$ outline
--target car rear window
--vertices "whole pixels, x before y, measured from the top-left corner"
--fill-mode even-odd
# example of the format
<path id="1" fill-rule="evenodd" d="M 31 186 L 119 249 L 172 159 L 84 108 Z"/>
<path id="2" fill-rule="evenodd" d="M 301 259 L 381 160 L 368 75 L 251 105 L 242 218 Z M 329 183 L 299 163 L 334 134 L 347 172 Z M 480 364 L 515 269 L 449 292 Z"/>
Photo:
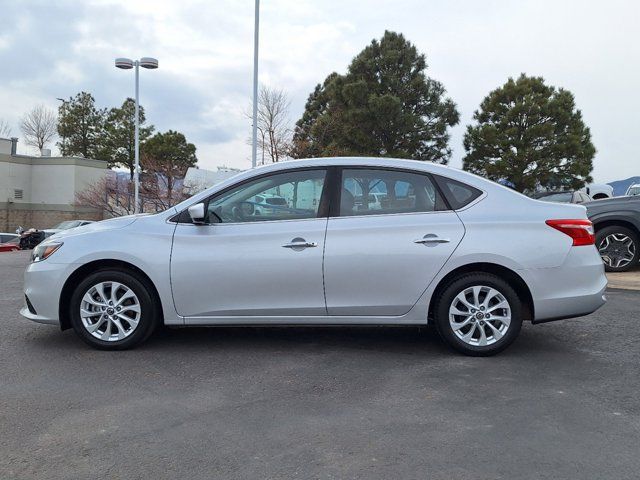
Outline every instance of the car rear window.
<path id="1" fill-rule="evenodd" d="M 537 199 L 544 201 L 552 202 L 567 203 L 571 203 L 573 196 L 573 192 L 560 192 L 556 193 L 551 193 L 540 195 Z"/>
<path id="2" fill-rule="evenodd" d="M 266 198 L 266 203 L 272 205 L 287 205 L 287 203 L 286 199 L 282 198 L 275 197 L 273 198 Z"/>
<path id="3" fill-rule="evenodd" d="M 461 182 L 448 178 L 434 175 L 436 182 L 442 191 L 447 201 L 452 209 L 456 210 L 464 207 L 479 197 L 482 193 L 482 191 L 476 188 Z"/>

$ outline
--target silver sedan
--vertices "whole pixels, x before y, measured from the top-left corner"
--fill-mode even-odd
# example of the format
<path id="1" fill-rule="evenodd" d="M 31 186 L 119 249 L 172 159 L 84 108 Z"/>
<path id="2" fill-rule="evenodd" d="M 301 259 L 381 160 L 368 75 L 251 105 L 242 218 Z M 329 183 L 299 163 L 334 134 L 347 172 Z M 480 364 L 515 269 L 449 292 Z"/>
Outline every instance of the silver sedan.
<path id="1" fill-rule="evenodd" d="M 469 355 L 491 355 L 504 349 L 515 340 L 524 321 L 537 323 L 589 314 L 604 304 L 606 283 L 603 265 L 594 243 L 594 233 L 583 206 L 539 202 L 479 177 L 458 170 L 426 162 L 368 158 L 325 158 L 279 163 L 244 172 L 162 213 L 111 219 L 60 233 L 37 246 L 25 274 L 25 306 L 20 313 L 34 321 L 73 328 L 85 342 L 100 349 L 126 349 L 148 338 L 159 324 L 178 326 L 209 325 L 354 325 L 435 325 L 445 343 Z M 256 205 L 256 198 L 283 198 L 267 208 Z"/>

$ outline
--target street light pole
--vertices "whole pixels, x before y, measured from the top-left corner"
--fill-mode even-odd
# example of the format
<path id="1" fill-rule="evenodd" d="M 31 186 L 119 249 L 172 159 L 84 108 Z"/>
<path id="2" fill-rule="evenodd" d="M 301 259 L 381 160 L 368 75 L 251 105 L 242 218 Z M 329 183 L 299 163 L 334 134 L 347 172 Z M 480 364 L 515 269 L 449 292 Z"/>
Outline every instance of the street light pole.
<path id="1" fill-rule="evenodd" d="M 258 100 L 258 58 L 259 36 L 259 0 L 255 0 L 255 13 L 254 36 L 254 55 L 253 78 L 253 118 L 252 141 L 252 168 L 256 168 L 257 158 L 257 122 Z"/>
<path id="2" fill-rule="evenodd" d="M 134 123 L 135 127 L 134 146 L 134 214 L 139 213 L 139 67 L 150 69 L 158 69 L 158 60 L 150 57 L 143 57 L 139 60 L 133 60 L 126 58 L 117 58 L 115 62 L 116 68 L 127 69 L 135 68 L 135 116 Z"/>
<path id="3" fill-rule="evenodd" d="M 139 213 L 139 62 L 137 59 L 134 63 L 135 67 L 135 120 L 134 153 L 135 160 L 134 165 L 134 214 Z"/>

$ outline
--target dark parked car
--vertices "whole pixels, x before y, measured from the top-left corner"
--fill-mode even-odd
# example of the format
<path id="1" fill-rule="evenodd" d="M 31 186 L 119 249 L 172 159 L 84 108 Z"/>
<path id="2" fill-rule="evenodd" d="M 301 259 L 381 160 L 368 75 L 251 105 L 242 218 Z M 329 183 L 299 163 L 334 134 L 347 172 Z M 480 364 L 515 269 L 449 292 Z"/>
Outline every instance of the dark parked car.
<path id="1" fill-rule="evenodd" d="M 534 195 L 534 198 L 544 201 L 563 203 L 570 203 L 579 204 L 592 201 L 591 197 L 584 192 L 578 191 L 564 190 L 566 191 L 560 191 L 540 192 Z"/>
<path id="2" fill-rule="evenodd" d="M 616 272 L 626 271 L 637 265 L 640 253 L 640 197 L 636 196 L 605 199 L 586 203 L 587 213 L 594 226 L 596 234 L 596 245 L 602 257 L 607 271 Z"/>
<path id="3" fill-rule="evenodd" d="M 45 232 L 40 230 L 31 229 L 22 233 L 19 241 L 20 249 L 25 250 L 34 248 L 45 239 Z"/>

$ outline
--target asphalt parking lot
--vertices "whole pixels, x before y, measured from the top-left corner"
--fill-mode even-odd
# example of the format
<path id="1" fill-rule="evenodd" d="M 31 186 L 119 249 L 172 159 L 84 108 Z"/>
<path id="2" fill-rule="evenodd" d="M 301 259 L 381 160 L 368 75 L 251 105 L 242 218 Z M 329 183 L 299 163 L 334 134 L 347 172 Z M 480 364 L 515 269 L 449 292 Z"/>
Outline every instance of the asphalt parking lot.
<path id="1" fill-rule="evenodd" d="M 91 350 L 70 331 L 30 323 L 17 315 L 22 302 L 22 271 L 27 260 L 26 252 L 0 254 L 0 340 L 0 478 L 49 479 L 94 478 L 352 479 L 535 479 L 636 479 L 640 470 L 640 291 L 609 290 L 609 304 L 590 317 L 535 326 L 525 325 L 517 342 L 499 357 L 469 358 L 450 352 L 430 330 L 411 328 L 218 328 L 163 331 L 137 350 L 114 353 Z"/>

